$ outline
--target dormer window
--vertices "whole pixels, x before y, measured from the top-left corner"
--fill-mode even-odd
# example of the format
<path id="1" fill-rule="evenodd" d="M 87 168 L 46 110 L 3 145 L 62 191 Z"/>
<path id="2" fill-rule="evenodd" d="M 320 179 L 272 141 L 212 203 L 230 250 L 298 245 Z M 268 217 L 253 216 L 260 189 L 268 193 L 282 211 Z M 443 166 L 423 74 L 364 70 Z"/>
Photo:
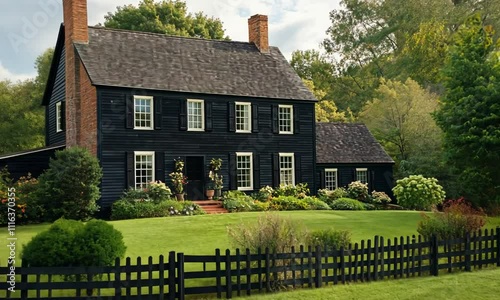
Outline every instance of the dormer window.
<path id="1" fill-rule="evenodd" d="M 236 132 L 241 133 L 250 133 L 252 129 L 251 126 L 251 103 L 243 102 L 236 102 L 235 105 L 236 130 Z"/>
<path id="2" fill-rule="evenodd" d="M 204 109 L 204 100 L 194 99 L 187 99 L 187 104 L 188 128 L 187 126 L 188 131 L 204 131 L 205 119 L 204 121 L 205 116 Z"/>
<path id="3" fill-rule="evenodd" d="M 134 96 L 134 129 L 145 130 L 153 130 L 153 96 Z"/>
<path id="4" fill-rule="evenodd" d="M 278 110 L 279 124 L 278 122 L 279 128 L 279 134 L 293 134 L 293 105 L 279 105 Z"/>

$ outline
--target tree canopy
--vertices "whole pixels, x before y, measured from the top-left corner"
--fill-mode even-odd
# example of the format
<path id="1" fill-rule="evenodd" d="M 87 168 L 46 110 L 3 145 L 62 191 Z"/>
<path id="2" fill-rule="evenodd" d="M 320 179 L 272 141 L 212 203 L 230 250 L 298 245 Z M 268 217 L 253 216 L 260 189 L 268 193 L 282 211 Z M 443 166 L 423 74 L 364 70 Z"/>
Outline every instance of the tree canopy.
<path id="1" fill-rule="evenodd" d="M 41 147 L 45 145 L 45 118 L 44 109 L 41 104 L 53 54 L 53 49 L 48 49 L 37 58 L 35 64 L 37 71 L 37 77 L 20 82 L 0 81 L 0 105 L 2 108 L 0 111 L 0 135 L 2 139 L 0 146 L 0 154 L 13 152 Z"/>
<path id="2" fill-rule="evenodd" d="M 459 29 L 455 36 L 443 69 L 445 92 L 441 100 L 441 105 L 436 114 L 437 124 L 443 129 L 446 152 L 449 163 L 458 171 L 463 194 L 479 205 L 486 206 L 494 204 L 500 205 L 500 170 L 499 166 L 500 156 L 500 55 L 498 47 L 499 43 L 494 43 L 493 38 L 494 34 L 491 26 L 485 26 L 484 21 L 479 14 L 471 17 Z"/>
<path id="3" fill-rule="evenodd" d="M 222 22 L 217 18 L 209 17 L 201 12 L 197 12 L 194 14 L 188 13 L 186 2 L 178 0 L 164 0 L 156 2 L 153 0 L 142 0 L 137 6 L 131 5 L 119 6 L 114 13 L 109 12 L 105 17 L 104 27 L 132 30 L 181 36 L 214 39 L 229 39 L 225 34 Z"/>

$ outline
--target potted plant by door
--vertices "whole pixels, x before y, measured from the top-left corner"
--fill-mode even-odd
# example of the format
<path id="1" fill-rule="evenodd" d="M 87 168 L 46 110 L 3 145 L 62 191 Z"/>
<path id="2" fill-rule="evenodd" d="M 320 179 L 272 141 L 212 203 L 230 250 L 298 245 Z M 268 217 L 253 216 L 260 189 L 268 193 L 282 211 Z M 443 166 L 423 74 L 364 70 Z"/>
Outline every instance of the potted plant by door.
<path id="1" fill-rule="evenodd" d="M 185 162 L 180 159 L 176 159 L 175 162 L 175 171 L 169 174 L 169 176 L 171 179 L 174 193 L 176 194 L 176 197 L 178 201 L 184 201 L 184 186 L 186 183 L 187 177 L 185 177 L 183 173 L 184 163 Z"/>
<path id="2" fill-rule="evenodd" d="M 214 194 L 215 194 L 214 185 L 213 181 L 211 181 L 207 184 L 206 191 L 206 195 L 208 199 L 209 200 L 213 200 Z"/>
<path id="3" fill-rule="evenodd" d="M 220 199 L 221 195 L 221 190 L 223 187 L 223 176 L 219 174 L 222 164 L 222 159 L 218 158 L 212 158 L 210 162 L 210 169 L 209 178 L 210 178 L 215 190 L 215 199 Z"/>

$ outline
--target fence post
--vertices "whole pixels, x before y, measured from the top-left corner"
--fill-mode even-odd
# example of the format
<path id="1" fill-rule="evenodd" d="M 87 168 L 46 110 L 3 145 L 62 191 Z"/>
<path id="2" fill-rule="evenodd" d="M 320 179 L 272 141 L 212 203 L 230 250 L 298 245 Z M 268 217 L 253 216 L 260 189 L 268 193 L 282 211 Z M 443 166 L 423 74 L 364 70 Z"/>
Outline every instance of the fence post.
<path id="1" fill-rule="evenodd" d="M 500 267 L 500 227 L 497 227 L 496 230 L 496 235 L 497 243 L 496 241 L 497 249 L 497 267 Z"/>
<path id="2" fill-rule="evenodd" d="M 176 258 L 175 253 L 176 252 L 173 251 L 169 252 L 168 261 L 168 299 L 171 300 L 175 300 L 176 298 Z M 163 290 L 163 286 L 160 286 L 160 290 Z"/>
<path id="3" fill-rule="evenodd" d="M 221 276 L 221 264 L 220 249 L 217 248 L 216 251 L 215 255 L 216 271 L 216 288 L 217 298 L 220 299 L 222 298 Z"/>
<path id="4" fill-rule="evenodd" d="M 226 254 L 225 252 L 226 260 L 225 258 L 226 277 L 226 299 L 232 299 L 232 286 L 231 267 L 231 261 L 230 250 L 228 249 L 226 249 Z"/>
<path id="5" fill-rule="evenodd" d="M 177 278 L 178 294 L 178 299 L 180 300 L 184 300 L 185 298 L 184 286 L 185 282 L 184 273 L 184 253 L 177 253 L 177 261 L 176 265 L 178 274 Z"/>
<path id="6" fill-rule="evenodd" d="M 121 273 L 120 262 L 120 258 L 117 257 L 115 260 L 115 296 L 118 300 L 121 296 L 121 277 L 120 279 Z"/>
<path id="7" fill-rule="evenodd" d="M 315 283 L 315 287 L 318 288 L 322 286 L 322 258 L 321 247 L 318 245 L 317 244 L 315 251 L 316 268 L 315 272 L 316 274 Z"/>
<path id="8" fill-rule="evenodd" d="M 471 233 L 467 232 L 465 238 L 465 254 L 464 252 L 465 260 L 465 271 L 470 272 L 471 270 L 471 251 L 470 242 L 471 244 L 470 234 Z"/>
<path id="9" fill-rule="evenodd" d="M 28 268 L 27 264 L 24 259 L 23 261 L 22 259 L 21 276 L 21 298 L 23 299 L 27 299 L 28 297 L 28 273 L 27 275 Z M 8 263 L 7 266 L 9 266 Z"/>
<path id="10" fill-rule="evenodd" d="M 439 251 L 438 246 L 438 242 L 437 237 L 436 235 L 432 235 L 430 243 L 430 248 L 431 260 L 430 258 L 431 264 L 431 275 L 436 276 L 438 276 L 439 270 L 438 251 Z"/>

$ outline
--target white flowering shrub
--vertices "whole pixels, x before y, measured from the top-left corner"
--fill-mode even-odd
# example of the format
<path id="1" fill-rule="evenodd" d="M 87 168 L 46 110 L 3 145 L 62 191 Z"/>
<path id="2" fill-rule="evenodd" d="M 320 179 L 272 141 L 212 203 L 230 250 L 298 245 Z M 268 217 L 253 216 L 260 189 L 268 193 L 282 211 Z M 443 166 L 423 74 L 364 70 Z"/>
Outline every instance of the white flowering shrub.
<path id="1" fill-rule="evenodd" d="M 408 209 L 427 210 L 431 209 L 434 206 L 442 203 L 445 199 L 445 192 L 440 184 L 438 184 L 438 180 L 434 178 L 426 178 L 421 175 L 410 175 L 410 176 L 397 181 L 397 185 L 393 188 L 393 192 L 396 197 L 398 204 Z"/>

